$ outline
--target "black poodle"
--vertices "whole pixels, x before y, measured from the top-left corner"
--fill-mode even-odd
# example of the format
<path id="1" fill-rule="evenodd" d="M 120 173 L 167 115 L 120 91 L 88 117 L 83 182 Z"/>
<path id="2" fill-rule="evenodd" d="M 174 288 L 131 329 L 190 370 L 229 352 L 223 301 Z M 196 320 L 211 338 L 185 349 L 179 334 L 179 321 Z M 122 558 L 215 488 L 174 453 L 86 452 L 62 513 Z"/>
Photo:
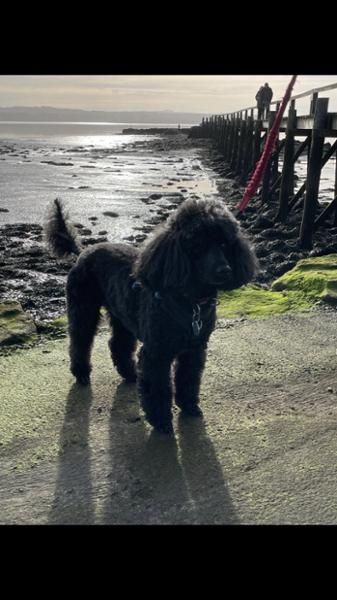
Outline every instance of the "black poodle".
<path id="1" fill-rule="evenodd" d="M 73 253 L 80 254 L 67 279 L 67 304 L 70 340 L 71 371 L 79 383 L 86 385 L 90 383 L 90 353 L 102 306 L 107 309 L 113 332 L 109 345 L 114 366 L 127 383 L 137 381 L 142 406 L 148 422 L 158 430 L 167 433 L 172 432 L 172 394 L 171 367 L 174 361 L 175 402 L 186 415 L 201 416 L 198 396 L 201 377 L 205 362 L 208 339 L 215 327 L 216 313 L 215 309 L 218 290 L 231 290 L 249 282 L 256 271 L 257 261 L 253 251 L 240 229 L 238 223 L 221 200 L 186 200 L 141 250 L 125 244 L 99 243 L 82 251 L 60 201 L 55 199 L 46 228 L 46 239 L 53 253 L 60 257 Z M 137 373 L 134 358 L 137 339 L 142 342 Z"/>

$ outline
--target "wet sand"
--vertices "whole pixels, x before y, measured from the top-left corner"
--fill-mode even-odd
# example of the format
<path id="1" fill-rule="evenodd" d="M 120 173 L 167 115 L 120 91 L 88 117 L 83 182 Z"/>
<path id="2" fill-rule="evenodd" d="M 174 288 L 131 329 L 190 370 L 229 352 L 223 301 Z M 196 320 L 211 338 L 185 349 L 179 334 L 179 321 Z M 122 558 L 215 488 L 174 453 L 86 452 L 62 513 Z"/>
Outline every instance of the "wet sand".
<path id="1" fill-rule="evenodd" d="M 38 322 L 52 319 L 64 313 L 66 308 L 64 287 L 67 274 L 75 259 L 59 260 L 51 257 L 47 251 L 43 238 L 43 224 L 49 204 L 56 197 L 61 197 L 64 201 L 72 221 L 76 226 L 83 247 L 102 241 L 123 242 L 139 246 L 155 228 L 160 223 L 187 198 L 212 197 L 217 194 L 216 175 L 211 166 L 205 166 L 204 156 L 208 153 L 209 141 L 195 142 L 182 135 L 155 137 L 145 136 L 114 148 L 71 147 L 62 146 L 62 156 L 71 156 L 71 160 L 62 158 L 60 149 L 34 145 L 29 154 L 9 143 L 0 149 L 1 157 L 9 167 L 21 173 L 21 169 L 17 162 L 18 156 L 30 156 L 33 161 L 38 153 L 40 166 L 35 165 L 30 185 L 39 177 L 38 201 L 19 198 L 20 186 L 15 189 L 12 198 L 0 201 L 0 299 L 18 300 L 24 309 Z M 48 177 L 43 189 L 46 167 L 53 175 L 53 192 L 49 193 L 51 183 Z M 119 169 L 106 166 L 107 159 L 119 164 Z M 65 182 L 74 184 L 65 189 Z M 107 181 L 107 168 L 110 176 Z"/>

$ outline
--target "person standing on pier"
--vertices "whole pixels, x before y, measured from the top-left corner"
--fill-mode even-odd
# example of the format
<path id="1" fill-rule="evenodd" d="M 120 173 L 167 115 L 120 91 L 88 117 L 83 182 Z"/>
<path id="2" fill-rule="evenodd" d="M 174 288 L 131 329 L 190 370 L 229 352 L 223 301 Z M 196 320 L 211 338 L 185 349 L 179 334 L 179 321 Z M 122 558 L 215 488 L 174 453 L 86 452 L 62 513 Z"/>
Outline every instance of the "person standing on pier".
<path id="1" fill-rule="evenodd" d="M 258 118 L 262 118 L 265 113 L 268 114 L 271 101 L 273 96 L 273 92 L 268 83 L 265 83 L 264 86 L 261 86 L 256 95 L 255 98 L 257 101 L 258 114 Z"/>

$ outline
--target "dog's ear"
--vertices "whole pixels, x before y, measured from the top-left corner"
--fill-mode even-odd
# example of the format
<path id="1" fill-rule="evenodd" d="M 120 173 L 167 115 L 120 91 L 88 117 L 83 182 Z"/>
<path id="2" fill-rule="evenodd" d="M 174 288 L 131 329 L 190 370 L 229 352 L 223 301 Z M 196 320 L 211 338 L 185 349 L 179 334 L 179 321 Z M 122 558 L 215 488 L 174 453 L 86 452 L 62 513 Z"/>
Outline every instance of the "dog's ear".
<path id="1" fill-rule="evenodd" d="M 134 274 L 144 285 L 149 287 L 153 290 L 163 291 L 167 289 L 180 289 L 186 287 L 190 273 L 190 261 L 181 246 L 179 233 L 171 230 L 164 230 L 149 242 L 140 255 L 135 268 Z"/>
<path id="2" fill-rule="evenodd" d="M 235 279 L 236 287 L 240 287 L 252 280 L 259 270 L 259 264 L 253 248 L 250 243 L 245 234 L 241 229 L 239 222 L 229 210 L 216 204 L 217 217 L 217 221 L 221 227 L 225 238 L 228 242 L 230 246 L 232 267 Z"/>
<path id="3" fill-rule="evenodd" d="M 237 238 L 231 249 L 233 260 L 233 273 L 236 280 L 236 286 L 239 287 L 246 284 L 253 279 L 254 275 L 256 275 L 259 269 L 259 263 L 254 251 L 248 240 L 243 233 L 239 230 L 237 234 Z"/>

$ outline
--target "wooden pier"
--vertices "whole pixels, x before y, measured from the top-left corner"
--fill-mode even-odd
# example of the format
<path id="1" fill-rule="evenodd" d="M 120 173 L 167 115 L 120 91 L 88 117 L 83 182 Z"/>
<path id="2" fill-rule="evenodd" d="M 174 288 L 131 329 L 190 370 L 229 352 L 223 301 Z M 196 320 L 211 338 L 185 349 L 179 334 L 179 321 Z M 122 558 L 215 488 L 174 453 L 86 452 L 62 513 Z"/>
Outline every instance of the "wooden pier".
<path id="1" fill-rule="evenodd" d="M 277 196 L 278 206 L 274 221 L 286 222 L 291 211 L 303 211 L 299 233 L 299 244 L 304 249 L 311 249 L 315 231 L 322 226 L 337 226 L 337 139 L 327 149 L 324 143 L 326 138 L 337 138 L 337 113 L 328 112 L 329 97 L 320 97 L 320 93 L 337 88 L 337 83 L 292 96 L 289 104 L 288 113 L 282 120 L 279 132 L 284 134 L 284 139 L 278 139 L 275 148 L 268 162 L 259 191 L 261 206 L 265 206 Z M 261 155 L 267 134 L 272 126 L 281 101 L 276 99 L 270 106 L 276 108 L 258 118 L 257 106 L 247 108 L 236 112 L 212 116 L 203 120 L 200 126 L 192 128 L 190 135 L 194 137 L 211 138 L 216 144 L 219 151 L 223 157 L 224 167 L 228 167 L 226 177 L 234 177 L 243 185 L 247 184 Z M 330 203 L 322 209 L 319 200 L 319 189 L 322 168 L 332 156 L 336 158 L 334 192 Z M 307 155 L 307 177 L 302 186 L 294 194 L 294 183 L 296 162 L 305 151 Z M 307 115 L 297 115 L 296 100 L 306 96 L 310 97 L 310 106 Z M 279 174 L 279 156 L 283 154 L 283 171 Z M 304 138 L 302 143 L 297 147 L 294 140 L 299 137 Z"/>

